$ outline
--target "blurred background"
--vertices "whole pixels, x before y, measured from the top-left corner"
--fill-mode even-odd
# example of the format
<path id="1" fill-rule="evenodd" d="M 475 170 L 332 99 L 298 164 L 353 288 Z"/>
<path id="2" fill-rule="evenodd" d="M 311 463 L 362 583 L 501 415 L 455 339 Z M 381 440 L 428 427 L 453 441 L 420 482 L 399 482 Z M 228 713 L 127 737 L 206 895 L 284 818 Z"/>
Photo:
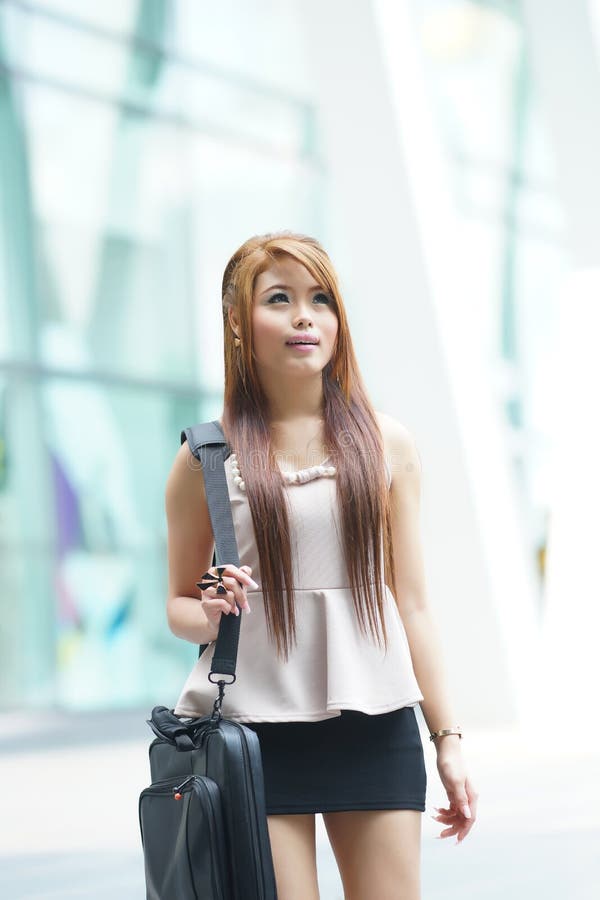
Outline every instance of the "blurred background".
<path id="1" fill-rule="evenodd" d="M 167 581 L 164 488 L 183 427 L 221 415 L 223 374 L 220 283 L 228 257 L 249 236 L 287 228 L 314 235 L 324 244 L 338 270 L 357 354 L 374 406 L 401 420 L 416 438 L 423 464 L 422 529 L 430 598 L 441 628 L 448 678 L 472 778 L 481 795 L 479 820 L 460 849 L 434 839 L 442 827 L 423 816 L 423 897 L 543 897 L 582 900 L 598 896 L 600 764 L 596 753 L 600 582 L 598 571 L 600 320 L 600 1 L 592 0 L 197 0 L 0 0 L 0 765 L 9 789 L 0 826 L 0 883 L 6 897 L 144 897 L 136 796 L 149 780 L 146 717 L 154 704 L 173 705 L 198 649 L 170 634 L 165 615 Z M 320 824 L 319 855 L 322 900 L 344 896 Z M 428 807 L 447 805 L 428 746 Z"/>

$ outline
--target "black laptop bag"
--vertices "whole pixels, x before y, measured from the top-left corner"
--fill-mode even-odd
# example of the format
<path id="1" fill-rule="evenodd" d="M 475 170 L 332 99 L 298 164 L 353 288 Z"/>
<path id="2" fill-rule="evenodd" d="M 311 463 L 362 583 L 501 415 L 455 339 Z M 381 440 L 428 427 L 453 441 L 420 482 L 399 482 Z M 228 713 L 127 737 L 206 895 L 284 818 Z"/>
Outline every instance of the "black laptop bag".
<path id="1" fill-rule="evenodd" d="M 198 718 L 181 718 L 164 706 L 155 707 L 148 723 L 156 736 L 149 747 L 151 785 L 142 791 L 138 802 L 148 900 L 278 900 L 266 815 L 264 785 L 259 740 L 254 730 L 224 717 L 221 711 L 225 685 L 234 683 L 241 616 L 222 616 L 208 679 L 219 686 L 212 713 Z M 207 499 L 215 542 L 213 565 L 240 564 L 223 461 L 231 453 L 218 420 L 189 427 L 181 432 L 181 442 L 188 441 L 190 451 L 202 466 Z M 216 673 L 232 676 L 228 683 L 221 677 L 215 682 Z M 200 645 L 199 656 L 210 645 Z"/>

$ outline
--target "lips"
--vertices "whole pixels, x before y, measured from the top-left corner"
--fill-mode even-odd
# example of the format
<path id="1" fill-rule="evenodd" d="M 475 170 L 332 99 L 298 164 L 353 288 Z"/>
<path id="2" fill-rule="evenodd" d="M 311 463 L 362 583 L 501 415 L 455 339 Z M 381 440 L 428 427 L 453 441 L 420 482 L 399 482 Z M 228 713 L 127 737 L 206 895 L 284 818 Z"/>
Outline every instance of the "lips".
<path id="1" fill-rule="evenodd" d="M 286 341 L 286 345 L 293 345 L 300 344 L 307 345 L 307 344 L 314 345 L 319 343 L 318 338 L 312 335 L 306 334 L 301 334 L 294 338 Z"/>

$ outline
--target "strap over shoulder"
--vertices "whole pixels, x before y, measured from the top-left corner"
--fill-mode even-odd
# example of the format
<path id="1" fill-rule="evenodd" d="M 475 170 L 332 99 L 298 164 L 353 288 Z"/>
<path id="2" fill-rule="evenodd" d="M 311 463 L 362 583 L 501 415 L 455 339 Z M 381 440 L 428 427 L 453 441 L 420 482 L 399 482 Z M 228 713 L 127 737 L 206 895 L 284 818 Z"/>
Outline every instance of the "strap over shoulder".
<path id="1" fill-rule="evenodd" d="M 231 510 L 224 461 L 232 454 L 219 421 L 214 420 L 185 428 L 181 432 L 181 445 L 187 440 L 191 452 L 201 463 L 204 479 L 206 497 L 215 543 L 212 566 L 231 563 L 238 568 L 240 563 Z M 235 675 L 235 670 L 241 617 L 233 616 L 222 616 L 211 666 L 211 674 L 215 672 Z M 208 643 L 199 646 L 199 657 L 207 649 Z"/>
<path id="2" fill-rule="evenodd" d="M 201 447 L 209 445 L 224 445 L 226 449 L 224 456 L 225 459 L 230 455 L 231 451 L 225 437 L 219 420 L 214 420 L 197 424 L 186 428 L 181 431 L 181 445 L 187 440 L 190 450 L 195 457 L 200 459 L 199 452 Z"/>

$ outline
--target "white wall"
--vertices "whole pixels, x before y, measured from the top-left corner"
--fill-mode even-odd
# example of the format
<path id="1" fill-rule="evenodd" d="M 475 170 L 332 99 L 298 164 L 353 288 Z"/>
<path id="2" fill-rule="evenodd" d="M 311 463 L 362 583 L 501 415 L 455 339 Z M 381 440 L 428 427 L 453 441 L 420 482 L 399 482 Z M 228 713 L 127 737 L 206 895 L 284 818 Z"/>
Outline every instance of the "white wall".
<path id="1" fill-rule="evenodd" d="M 453 239 L 454 221 L 444 186 L 445 177 L 428 110 L 407 4 L 310 0 L 301 4 L 305 17 L 305 40 L 311 60 L 330 181 L 331 231 L 327 245 L 341 273 L 356 349 L 376 407 L 400 419 L 414 433 L 423 461 L 423 535 L 429 594 L 440 628 L 453 703 L 462 726 L 500 728 L 516 719 L 528 703 L 523 686 L 529 675 L 531 648 L 536 639 L 533 578 L 527 562 L 514 485 L 510 477 L 505 442 L 489 379 L 489 362 L 480 356 L 468 333 L 456 328 L 453 310 L 459 311 L 462 269 L 469 266 L 469 249 Z"/>

